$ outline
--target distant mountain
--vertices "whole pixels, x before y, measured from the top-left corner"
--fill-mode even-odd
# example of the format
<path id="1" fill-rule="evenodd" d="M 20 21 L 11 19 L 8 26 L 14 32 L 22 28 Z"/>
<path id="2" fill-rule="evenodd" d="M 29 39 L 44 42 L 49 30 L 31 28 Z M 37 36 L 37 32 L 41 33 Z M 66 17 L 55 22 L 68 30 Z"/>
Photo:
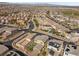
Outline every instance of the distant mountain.
<path id="1" fill-rule="evenodd" d="M 60 5 L 55 4 L 51 3 L 53 4 L 47 3 L 38 3 L 40 2 L 36 3 L 16 3 L 4 2 L 0 2 L 0 5 L 8 5 L 21 6 L 25 6 L 23 7 L 28 6 L 41 6 L 54 7 L 65 7 L 69 8 L 67 7 L 72 8 L 79 8 L 79 6 L 72 6 Z"/>

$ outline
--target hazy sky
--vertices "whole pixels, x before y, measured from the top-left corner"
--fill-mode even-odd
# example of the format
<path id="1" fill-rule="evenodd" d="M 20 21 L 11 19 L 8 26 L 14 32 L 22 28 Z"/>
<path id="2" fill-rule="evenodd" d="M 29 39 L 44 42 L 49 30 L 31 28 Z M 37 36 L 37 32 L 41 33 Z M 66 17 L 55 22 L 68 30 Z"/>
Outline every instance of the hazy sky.
<path id="1" fill-rule="evenodd" d="M 73 2 L 73 0 L 59 0 L 60 2 L 55 2 L 58 1 L 58 0 L 0 0 L 0 2 L 11 2 L 11 3 L 34 3 L 35 2 L 36 3 L 36 2 L 49 3 L 49 4 L 58 4 L 58 5 L 70 5 L 70 6 L 79 6 L 79 2 Z M 67 2 L 62 2 L 62 1 L 67 1 Z M 76 1 L 76 0 L 75 0 Z M 52 2 L 53 1 L 53 2 Z M 69 1 L 69 2 L 68 2 Z M 71 2 L 70 2 L 71 1 Z"/>
<path id="2" fill-rule="evenodd" d="M 79 2 L 55 2 L 51 4 L 53 4 L 64 5 L 75 6 L 79 6 Z"/>

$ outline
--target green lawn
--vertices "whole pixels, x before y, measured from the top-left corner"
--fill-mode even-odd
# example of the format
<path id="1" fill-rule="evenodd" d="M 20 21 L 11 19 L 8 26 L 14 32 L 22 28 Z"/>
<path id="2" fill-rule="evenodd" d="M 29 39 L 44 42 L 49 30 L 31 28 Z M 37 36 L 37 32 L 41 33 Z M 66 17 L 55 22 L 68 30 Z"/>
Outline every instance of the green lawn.
<path id="1" fill-rule="evenodd" d="M 37 43 L 31 42 L 27 45 L 27 50 L 29 51 L 33 51 L 33 49 L 36 44 Z"/>
<path id="2" fill-rule="evenodd" d="M 38 28 L 39 24 L 38 22 L 35 18 L 34 20 L 35 24 Z"/>

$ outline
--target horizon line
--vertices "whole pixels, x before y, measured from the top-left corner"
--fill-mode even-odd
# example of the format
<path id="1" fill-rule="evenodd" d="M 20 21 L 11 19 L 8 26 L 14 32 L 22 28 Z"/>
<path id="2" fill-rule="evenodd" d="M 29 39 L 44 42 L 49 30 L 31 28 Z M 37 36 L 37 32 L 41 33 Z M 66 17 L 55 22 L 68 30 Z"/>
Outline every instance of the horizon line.
<path id="1" fill-rule="evenodd" d="M 21 4 L 25 3 L 32 4 L 39 4 L 37 3 L 42 4 L 51 4 L 52 6 L 52 4 L 65 6 L 79 6 L 79 2 L 0 2 L 1 3 L 12 3 Z"/>

